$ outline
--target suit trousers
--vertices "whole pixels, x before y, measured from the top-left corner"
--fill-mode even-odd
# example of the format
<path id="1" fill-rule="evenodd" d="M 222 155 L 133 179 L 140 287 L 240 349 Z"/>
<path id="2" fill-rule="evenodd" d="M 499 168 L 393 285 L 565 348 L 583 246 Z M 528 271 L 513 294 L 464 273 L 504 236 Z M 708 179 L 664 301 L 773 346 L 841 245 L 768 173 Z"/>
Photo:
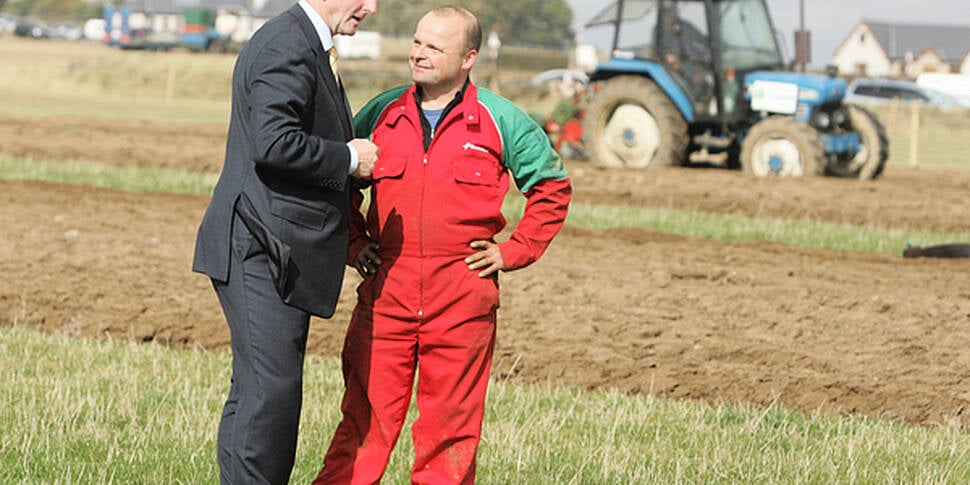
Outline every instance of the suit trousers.
<path id="1" fill-rule="evenodd" d="M 238 217 L 234 216 L 232 231 L 232 247 L 228 281 L 224 283 L 212 280 L 230 329 L 232 356 L 232 379 L 218 431 L 218 459 L 221 484 L 284 484 L 288 482 L 294 462 L 302 400 L 302 376 L 309 322 L 309 313 L 284 303 L 276 290 L 270 273 L 266 254 Z"/>

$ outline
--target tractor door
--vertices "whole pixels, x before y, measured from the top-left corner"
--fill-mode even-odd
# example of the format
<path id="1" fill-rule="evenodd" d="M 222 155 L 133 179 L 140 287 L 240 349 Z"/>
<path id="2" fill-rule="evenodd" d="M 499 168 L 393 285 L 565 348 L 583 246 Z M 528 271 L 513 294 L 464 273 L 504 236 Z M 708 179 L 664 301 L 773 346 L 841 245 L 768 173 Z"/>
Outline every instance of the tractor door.
<path id="1" fill-rule="evenodd" d="M 684 89 L 691 99 L 697 118 L 712 118 L 718 115 L 714 65 L 706 4 L 704 0 L 660 0 L 658 21 L 655 30 L 655 43 L 660 54 L 660 61 L 666 66 L 667 70 Z"/>
<path id="2" fill-rule="evenodd" d="M 713 19 L 717 30 L 716 40 L 713 44 L 719 67 L 718 78 L 723 92 L 722 109 L 725 120 L 735 119 L 744 115 L 743 103 L 744 93 L 742 89 L 744 78 L 748 73 L 757 70 L 781 70 L 784 65 L 771 20 L 764 0 L 721 0 L 714 2 L 715 10 Z"/>

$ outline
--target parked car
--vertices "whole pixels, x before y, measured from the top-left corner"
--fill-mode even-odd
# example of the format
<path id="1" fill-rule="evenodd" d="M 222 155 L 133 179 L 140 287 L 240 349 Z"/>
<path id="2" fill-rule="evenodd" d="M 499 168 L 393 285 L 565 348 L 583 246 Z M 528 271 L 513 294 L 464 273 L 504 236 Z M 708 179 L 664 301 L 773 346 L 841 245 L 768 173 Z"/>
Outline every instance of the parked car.
<path id="1" fill-rule="evenodd" d="M 845 99 L 849 102 L 868 104 L 875 104 L 888 102 L 894 99 L 898 99 L 902 101 L 909 101 L 934 106 L 944 110 L 948 110 L 959 106 L 959 102 L 953 97 L 910 81 L 894 79 L 876 78 L 859 78 L 854 80 L 848 85 Z"/>
<path id="2" fill-rule="evenodd" d="M 17 21 L 15 16 L 8 14 L 0 14 L 0 36 L 7 32 L 13 32 L 17 24 Z"/>
<path id="3" fill-rule="evenodd" d="M 51 37 L 50 30 L 44 25 L 39 22 L 30 20 L 19 20 L 14 30 L 14 35 L 23 37 L 27 37 L 37 39 L 46 39 Z"/>
<path id="4" fill-rule="evenodd" d="M 72 41 L 77 41 L 81 40 L 83 36 L 83 32 L 80 26 L 72 23 L 62 23 L 54 26 L 51 30 L 51 36 L 54 38 Z"/>

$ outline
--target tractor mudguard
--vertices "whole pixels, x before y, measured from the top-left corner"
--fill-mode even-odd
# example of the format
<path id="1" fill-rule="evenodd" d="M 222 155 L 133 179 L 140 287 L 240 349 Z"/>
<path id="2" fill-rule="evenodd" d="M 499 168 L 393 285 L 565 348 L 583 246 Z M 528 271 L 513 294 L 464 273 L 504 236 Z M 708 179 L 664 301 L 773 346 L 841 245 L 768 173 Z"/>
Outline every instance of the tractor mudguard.
<path id="1" fill-rule="evenodd" d="M 591 77 L 592 81 L 607 79 L 616 75 L 639 74 L 651 78 L 673 103 L 684 118 L 689 123 L 694 121 L 694 109 L 686 94 L 675 81 L 659 63 L 650 61 L 613 58 L 607 62 L 599 65 Z"/>

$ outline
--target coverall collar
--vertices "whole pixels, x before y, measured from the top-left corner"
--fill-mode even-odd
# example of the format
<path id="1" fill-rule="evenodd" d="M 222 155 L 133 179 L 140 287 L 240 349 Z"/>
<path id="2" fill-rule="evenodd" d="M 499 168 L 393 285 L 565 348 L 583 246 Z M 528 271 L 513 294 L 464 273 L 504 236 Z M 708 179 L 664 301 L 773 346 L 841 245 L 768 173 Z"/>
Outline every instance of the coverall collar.
<path id="1" fill-rule="evenodd" d="M 422 90 L 420 86 L 415 85 L 413 95 L 417 106 L 422 128 L 424 149 L 427 151 L 433 138 L 434 132 L 421 107 L 422 97 Z M 464 98 L 465 93 L 470 83 L 470 77 L 467 77 L 461 89 L 456 93 L 454 97 L 444 108 L 441 114 L 438 126 L 442 126 L 448 114 L 457 106 L 461 103 Z"/>

